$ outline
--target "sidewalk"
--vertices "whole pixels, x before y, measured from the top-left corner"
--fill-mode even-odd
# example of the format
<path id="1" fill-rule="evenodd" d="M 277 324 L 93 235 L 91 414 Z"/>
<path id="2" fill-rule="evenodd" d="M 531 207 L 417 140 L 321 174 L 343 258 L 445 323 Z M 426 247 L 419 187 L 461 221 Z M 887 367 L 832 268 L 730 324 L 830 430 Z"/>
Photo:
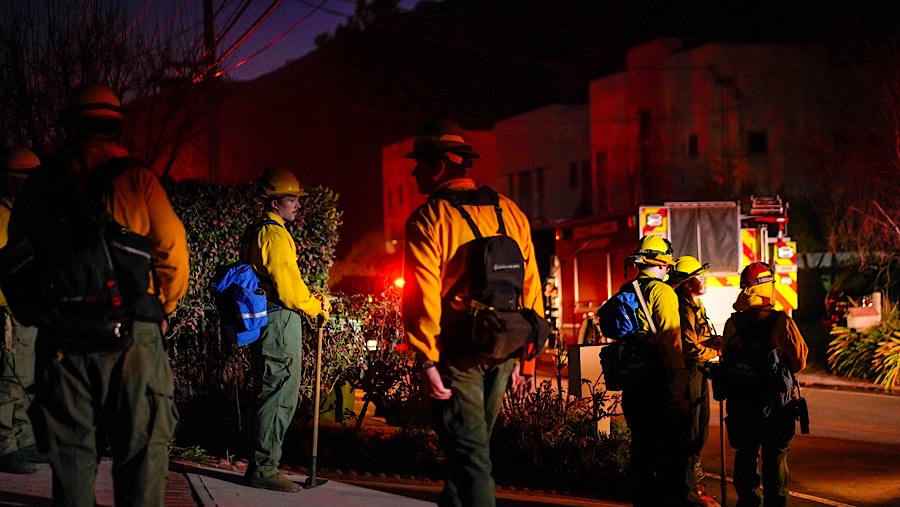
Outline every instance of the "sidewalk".
<path id="1" fill-rule="evenodd" d="M 237 506 L 246 507 L 276 507 L 301 504 L 307 506 L 411 507 L 429 505 L 433 503 L 404 496 L 351 485 L 333 480 L 312 489 L 305 489 L 297 493 L 284 493 L 252 488 L 242 484 L 242 473 L 222 470 L 190 463 L 175 462 L 171 465 L 167 484 L 166 507 L 190 506 L 219 507 Z M 50 505 L 52 497 L 51 472 L 49 465 L 38 465 L 38 470 L 35 474 L 19 475 L 0 473 L 0 506 Z M 114 506 L 113 486 L 111 474 L 112 461 L 104 458 L 99 464 L 95 489 L 97 506 Z M 293 481 L 303 484 L 306 480 L 306 476 L 288 475 Z"/>

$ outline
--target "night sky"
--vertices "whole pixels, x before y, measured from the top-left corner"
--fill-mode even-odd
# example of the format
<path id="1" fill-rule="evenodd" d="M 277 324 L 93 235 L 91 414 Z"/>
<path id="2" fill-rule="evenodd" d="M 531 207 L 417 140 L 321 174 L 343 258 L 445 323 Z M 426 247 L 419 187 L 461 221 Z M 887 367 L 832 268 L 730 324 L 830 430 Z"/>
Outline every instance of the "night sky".
<path id="1" fill-rule="evenodd" d="M 287 62 L 300 57 L 315 49 L 314 38 L 325 32 L 331 32 L 353 14 L 355 7 L 355 0 L 252 0 L 233 27 L 226 33 L 218 48 L 219 55 L 233 45 L 272 5 L 276 5 L 271 12 L 223 62 L 222 70 L 233 80 L 250 80 L 279 68 Z M 142 27 L 154 26 L 158 22 L 164 26 L 172 26 L 180 22 L 201 34 L 203 0 L 128 0 L 129 15 Z M 213 8 L 219 10 L 215 23 L 216 31 L 220 33 L 239 11 L 245 0 L 213 0 Z M 400 7 L 404 10 L 412 9 L 419 0 L 401 0 Z"/>

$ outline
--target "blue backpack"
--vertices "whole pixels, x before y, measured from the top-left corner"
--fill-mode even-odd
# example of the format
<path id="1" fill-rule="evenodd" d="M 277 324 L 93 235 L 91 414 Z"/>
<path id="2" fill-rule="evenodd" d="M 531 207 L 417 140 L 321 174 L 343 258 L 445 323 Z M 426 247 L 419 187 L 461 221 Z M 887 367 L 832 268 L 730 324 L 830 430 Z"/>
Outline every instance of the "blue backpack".
<path id="1" fill-rule="evenodd" d="M 231 341 L 239 346 L 245 346 L 259 339 L 262 328 L 268 324 L 267 314 L 268 304 L 265 292 L 259 286 L 259 277 L 251 265 L 243 262 L 238 262 L 219 267 L 210 284 L 215 305 L 219 315 L 221 332 Z M 248 239 L 250 233 L 257 231 L 264 225 L 281 225 L 274 221 L 267 219 L 249 228 L 242 238 L 242 243 Z"/>
<path id="2" fill-rule="evenodd" d="M 601 333 L 606 338 L 614 341 L 602 347 L 599 353 L 606 389 L 610 391 L 620 391 L 628 386 L 651 382 L 659 377 L 659 373 L 663 370 L 658 353 L 639 323 L 638 312 L 642 312 L 641 303 L 636 290 L 644 290 L 637 279 L 625 285 L 599 308 L 597 314 L 599 318 Z M 656 333 L 651 315 L 646 315 L 651 335 Z"/>
<path id="3" fill-rule="evenodd" d="M 605 302 L 598 310 L 597 315 L 599 319 L 601 331 L 604 337 L 614 340 L 623 340 L 639 333 L 641 329 L 638 318 L 638 314 L 641 310 L 633 282 L 623 285 L 618 292 Z"/>

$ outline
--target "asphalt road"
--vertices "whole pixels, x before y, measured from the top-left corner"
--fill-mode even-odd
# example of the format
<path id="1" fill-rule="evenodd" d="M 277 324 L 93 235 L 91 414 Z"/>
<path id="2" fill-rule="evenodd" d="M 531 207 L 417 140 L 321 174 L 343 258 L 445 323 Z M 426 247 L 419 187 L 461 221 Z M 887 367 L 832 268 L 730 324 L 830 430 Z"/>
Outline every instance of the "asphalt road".
<path id="1" fill-rule="evenodd" d="M 809 403 L 811 435 L 796 435 L 788 459 L 790 474 L 789 488 L 793 493 L 790 506 L 821 505 L 867 507 L 897 507 L 900 503 L 900 396 L 810 388 L 805 388 L 802 393 Z M 720 460 L 718 402 L 712 402 L 710 437 L 701 457 L 708 472 L 720 473 Z M 728 477 L 732 477 L 733 453 L 726 443 L 726 466 Z M 706 486 L 720 499 L 718 482 L 707 479 Z M 729 483 L 728 505 L 733 505 L 736 498 L 733 488 Z"/>

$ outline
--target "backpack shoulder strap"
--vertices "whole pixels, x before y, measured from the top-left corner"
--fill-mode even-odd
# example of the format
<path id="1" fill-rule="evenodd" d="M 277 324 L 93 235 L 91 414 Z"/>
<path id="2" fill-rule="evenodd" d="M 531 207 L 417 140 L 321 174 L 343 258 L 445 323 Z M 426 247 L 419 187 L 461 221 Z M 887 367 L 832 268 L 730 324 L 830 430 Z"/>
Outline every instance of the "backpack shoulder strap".
<path id="1" fill-rule="evenodd" d="M 482 238 L 483 236 L 469 213 L 464 207 L 464 205 L 486 206 L 491 205 L 494 209 L 498 219 L 498 234 L 506 236 L 507 233 L 502 214 L 502 209 L 499 203 L 499 194 L 489 186 L 485 185 L 475 190 L 468 190 L 460 191 L 444 190 L 434 193 L 431 197 L 433 198 L 446 200 L 457 209 L 463 218 L 465 219 L 476 238 Z"/>
<path id="2" fill-rule="evenodd" d="M 274 225 L 283 226 L 278 222 L 269 218 L 265 218 L 265 219 L 249 224 L 242 235 L 240 239 L 240 244 L 243 245 L 249 243 L 250 237 L 251 235 L 259 232 L 264 226 L 269 225 Z"/>
<path id="3" fill-rule="evenodd" d="M 634 289 L 642 310 L 644 313 L 650 328 L 651 334 L 656 334 L 657 332 L 656 327 L 643 294 L 643 289 L 637 277 L 632 283 Z"/>
<path id="4" fill-rule="evenodd" d="M 495 210 L 497 216 L 498 222 L 498 233 L 501 235 L 507 235 L 505 225 L 502 214 L 502 209 L 499 203 L 499 197 L 496 191 L 490 187 L 485 185 L 481 187 L 481 190 L 485 191 L 488 195 Z"/>
<path id="5" fill-rule="evenodd" d="M 468 211 L 464 208 L 462 192 L 448 190 L 439 192 L 432 195 L 433 198 L 442 199 L 447 200 L 453 207 L 457 209 L 460 214 L 465 220 L 472 231 L 476 239 L 481 239 L 483 236 Z"/>

